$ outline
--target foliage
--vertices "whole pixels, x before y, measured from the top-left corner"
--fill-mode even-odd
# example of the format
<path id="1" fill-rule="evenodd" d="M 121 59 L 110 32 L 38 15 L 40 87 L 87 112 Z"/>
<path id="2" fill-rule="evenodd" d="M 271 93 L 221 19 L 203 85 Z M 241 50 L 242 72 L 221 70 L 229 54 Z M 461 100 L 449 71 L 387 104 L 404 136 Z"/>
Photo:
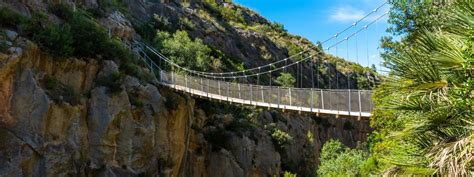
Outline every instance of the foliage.
<path id="1" fill-rule="evenodd" d="M 286 87 L 294 87 L 296 82 L 296 79 L 294 78 L 292 74 L 288 73 L 281 73 L 279 77 L 278 76 L 276 80 L 274 81 L 281 86 Z"/>
<path id="2" fill-rule="evenodd" d="M 121 85 L 122 85 L 122 79 L 123 75 L 118 72 L 116 72 L 109 74 L 109 75 L 97 78 L 96 83 L 97 85 L 106 87 L 108 92 L 111 93 L 117 93 L 122 91 L 123 89 Z"/>
<path id="3" fill-rule="evenodd" d="M 162 50 L 160 51 L 166 56 L 167 56 L 174 62 L 181 66 L 194 69 L 199 70 L 205 71 L 211 68 L 217 68 L 213 65 L 220 62 L 215 62 L 215 60 L 220 60 L 220 58 L 214 58 L 211 54 L 212 50 L 199 39 L 192 40 L 188 35 L 186 31 L 177 30 L 172 36 L 167 32 L 158 31 L 155 40 L 156 47 Z"/>
<path id="4" fill-rule="evenodd" d="M 17 27 L 18 24 L 22 23 L 23 20 L 25 20 L 25 18 L 16 12 L 6 7 L 0 7 L 0 26 L 4 27 L 8 27 L 12 28 L 13 27 Z"/>
<path id="5" fill-rule="evenodd" d="M 320 159 L 321 163 L 317 172 L 318 176 L 358 176 L 362 175 L 361 171 L 365 163 L 366 153 L 360 150 L 347 148 L 338 141 L 336 140 L 330 140 L 325 143 L 321 151 Z"/>
<path id="6" fill-rule="evenodd" d="M 424 13 L 413 20 L 407 16 L 398 17 L 401 21 L 396 21 L 401 27 L 395 29 L 401 33 L 408 33 L 408 37 L 404 38 L 392 48 L 388 49 L 389 53 L 384 58 L 386 65 L 391 71 L 385 83 L 380 86 L 374 94 L 375 100 L 375 114 L 371 124 L 377 128 L 375 134 L 378 140 L 373 147 L 373 155 L 379 169 L 389 175 L 402 174 L 411 174 L 438 175 L 455 174 L 461 176 L 466 176 L 473 171 L 474 125 L 474 103 L 473 82 L 474 44 L 474 6 L 470 1 L 462 0 L 447 4 L 441 4 L 442 7 L 450 6 L 441 11 L 429 11 L 437 6 L 426 9 L 419 7 L 433 5 L 431 1 L 427 4 L 394 4 L 403 9 L 401 13 L 405 11 Z M 431 26 L 440 22 L 444 25 Z M 444 14 L 441 18 L 435 18 L 440 14 Z"/>
<path id="7" fill-rule="evenodd" d="M 132 93 L 130 94 L 129 92 L 129 98 L 131 105 L 132 105 L 138 108 L 143 108 L 144 104 L 143 102 L 136 93 Z"/>
<path id="8" fill-rule="evenodd" d="M 307 139 L 309 143 L 310 141 L 310 144 L 314 144 L 314 136 L 312 132 L 311 131 L 307 131 Z"/>
<path id="9" fill-rule="evenodd" d="M 273 128 L 271 134 L 273 140 L 280 149 L 284 149 L 284 146 L 290 143 L 293 139 L 293 137 L 286 132 L 283 131 L 277 128 Z"/>
<path id="10" fill-rule="evenodd" d="M 38 31 L 32 36 L 32 40 L 36 42 L 40 47 L 40 48 L 56 57 L 68 57 L 72 55 L 74 51 L 72 34 L 69 25 L 59 25 L 53 24 L 46 27 L 42 29 L 38 29 Z"/>
<path id="11" fill-rule="evenodd" d="M 124 4 L 123 0 L 98 0 L 98 5 L 99 3 L 100 7 L 106 8 L 104 9 L 111 8 L 116 9 L 125 14 L 128 13 L 126 4 Z"/>
<path id="12" fill-rule="evenodd" d="M 285 177 L 297 177 L 297 175 L 287 171 L 285 171 L 283 175 Z"/>
<path id="13" fill-rule="evenodd" d="M 190 19 L 185 17 L 181 17 L 179 20 L 179 24 L 181 29 L 187 29 L 191 30 L 195 28 L 196 28 L 196 26 Z"/>
<path id="14" fill-rule="evenodd" d="M 8 46 L 6 41 L 7 37 L 4 31 L 0 29 L 0 52 L 2 53 L 6 53 L 9 47 L 10 46 Z"/>
<path id="15" fill-rule="evenodd" d="M 0 41 L 0 53 L 6 53 L 8 49 L 8 46 L 6 42 L 4 41 Z"/>

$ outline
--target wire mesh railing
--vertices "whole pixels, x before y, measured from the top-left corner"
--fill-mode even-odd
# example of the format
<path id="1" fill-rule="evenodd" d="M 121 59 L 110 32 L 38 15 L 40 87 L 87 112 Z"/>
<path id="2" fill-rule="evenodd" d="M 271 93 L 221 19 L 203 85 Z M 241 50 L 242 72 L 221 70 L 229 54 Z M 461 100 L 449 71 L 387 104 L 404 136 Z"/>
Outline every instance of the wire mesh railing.
<path id="1" fill-rule="evenodd" d="M 368 117 L 371 115 L 372 107 L 371 97 L 372 93 L 370 90 L 337 90 L 325 89 L 303 88 L 291 88 L 275 86 L 265 86 L 248 84 L 244 84 L 236 82 L 229 82 L 198 77 L 173 72 L 159 71 L 159 79 L 161 84 L 193 94 L 220 100 L 243 104 L 299 111 L 351 116 Z"/>

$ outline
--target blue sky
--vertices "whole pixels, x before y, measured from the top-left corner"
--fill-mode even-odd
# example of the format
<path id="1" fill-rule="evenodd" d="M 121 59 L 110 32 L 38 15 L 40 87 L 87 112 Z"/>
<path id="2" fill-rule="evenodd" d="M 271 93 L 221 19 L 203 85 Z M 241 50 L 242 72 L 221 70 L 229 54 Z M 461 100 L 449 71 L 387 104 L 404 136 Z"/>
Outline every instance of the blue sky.
<path id="1" fill-rule="evenodd" d="M 377 7 L 384 3 L 384 0 L 235 0 L 233 1 L 251 9 L 270 20 L 283 24 L 290 33 L 305 37 L 315 43 L 318 41 L 323 41 L 333 36 L 333 35 L 349 26 L 355 21 L 369 13 Z M 371 26 L 367 31 L 362 32 L 347 43 L 338 44 L 337 56 L 356 62 L 358 60 L 361 65 L 369 66 L 374 63 L 380 71 L 381 60 L 379 56 L 379 40 L 382 36 L 387 35 L 384 30 L 387 28 L 386 17 Z M 388 5 L 353 28 L 344 34 L 349 35 L 388 10 Z M 335 48 L 328 51 L 336 56 Z M 331 42 L 324 45 L 325 48 L 336 41 L 332 40 Z M 347 47 L 349 44 L 349 55 L 347 55 Z M 345 36 L 341 36 L 338 40 L 345 38 Z"/>

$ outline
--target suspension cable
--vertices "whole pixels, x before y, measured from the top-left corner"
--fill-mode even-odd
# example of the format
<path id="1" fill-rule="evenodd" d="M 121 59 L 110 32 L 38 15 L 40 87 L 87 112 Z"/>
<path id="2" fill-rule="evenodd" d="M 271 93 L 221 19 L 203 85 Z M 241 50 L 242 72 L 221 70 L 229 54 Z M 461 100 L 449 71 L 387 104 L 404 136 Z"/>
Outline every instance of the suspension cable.
<path id="1" fill-rule="evenodd" d="M 192 70 L 188 70 L 188 72 L 195 72 L 196 74 L 205 75 L 209 75 L 213 76 L 220 75 L 232 75 L 241 74 L 245 75 L 246 72 L 254 71 L 260 68 L 260 69 L 268 67 L 291 59 L 295 57 L 303 54 L 315 49 L 317 47 L 315 46 L 307 49 L 296 54 L 278 61 L 268 64 L 253 68 L 244 70 L 243 71 L 223 72 L 218 72 L 220 73 L 214 72 L 205 72 Z M 359 23 L 373 14 L 377 12 L 380 8 L 384 7 L 387 3 L 388 2 L 385 2 L 372 11 L 343 30 L 337 33 L 333 36 L 322 42 L 321 44 L 324 44 L 336 38 L 350 29 L 354 27 Z"/>
<path id="2" fill-rule="evenodd" d="M 165 57 L 160 53 L 151 47 L 146 44 L 141 43 L 141 46 L 142 45 L 160 58 L 172 65 L 184 71 L 188 72 L 192 72 L 196 74 L 197 75 L 202 76 L 208 78 L 231 78 L 234 76 L 213 76 L 200 73 L 180 66 L 173 62 L 169 59 Z M 347 37 L 332 45 L 327 48 L 327 50 L 328 50 L 334 47 L 337 49 L 337 46 L 343 42 L 350 39 L 351 38 L 362 31 L 366 30 L 370 26 L 383 17 L 389 13 L 387 12 L 377 18 L 373 21 L 366 25 L 362 28 L 356 31 Z M 301 60 L 272 70 L 273 71 L 277 71 L 281 69 L 284 69 L 289 66 L 302 62 L 306 61 L 310 58 L 306 58 Z M 251 76 L 255 76 L 258 74 L 253 74 L 251 75 L 246 75 L 238 76 L 236 77 Z M 259 71 L 259 73 L 265 73 L 269 71 L 267 71 L 263 72 Z M 224 75 L 223 73 L 219 75 Z"/>

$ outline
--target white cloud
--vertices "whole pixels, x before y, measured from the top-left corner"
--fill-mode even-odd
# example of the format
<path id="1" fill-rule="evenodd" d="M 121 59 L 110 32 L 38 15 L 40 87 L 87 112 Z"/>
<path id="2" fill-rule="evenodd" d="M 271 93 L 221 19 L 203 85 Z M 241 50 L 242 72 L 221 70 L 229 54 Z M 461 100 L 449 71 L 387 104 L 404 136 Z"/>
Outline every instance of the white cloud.
<path id="1" fill-rule="evenodd" d="M 331 21 L 342 22 L 354 22 L 364 17 L 366 13 L 362 10 L 349 6 L 342 6 L 333 10 L 329 17 Z"/>

